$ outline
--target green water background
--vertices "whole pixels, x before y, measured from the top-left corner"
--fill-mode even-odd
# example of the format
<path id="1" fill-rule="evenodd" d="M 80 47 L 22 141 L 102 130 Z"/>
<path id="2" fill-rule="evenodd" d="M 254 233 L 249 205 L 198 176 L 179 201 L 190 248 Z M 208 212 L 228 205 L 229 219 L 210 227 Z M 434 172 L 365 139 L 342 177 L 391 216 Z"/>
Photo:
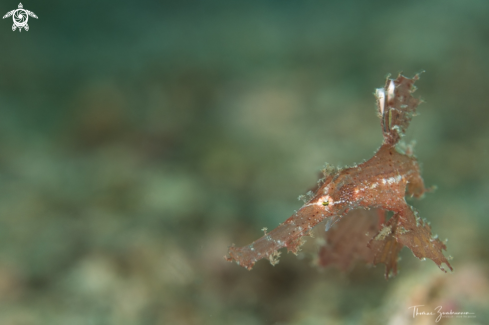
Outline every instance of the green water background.
<path id="1" fill-rule="evenodd" d="M 11 18 L 0 21 L 0 324 L 83 324 L 418 324 L 435 323 L 429 316 L 412 317 L 410 306 L 423 304 L 429 312 L 435 307 L 476 313 L 473 319 L 442 319 L 441 324 L 488 324 L 489 283 L 489 2 L 485 1 L 184 1 L 178 2 L 62 1 L 24 2 L 24 8 L 33 11 L 40 19 L 29 18 L 30 31 L 11 32 Z M 445 239 L 455 272 L 446 276 L 430 261 L 421 262 L 403 249 L 399 276 L 386 282 L 382 267 L 370 268 L 358 264 L 348 275 L 331 268 L 321 272 L 311 265 L 316 247 L 311 239 L 299 258 L 285 252 L 275 268 L 263 260 L 250 272 L 222 260 L 230 244 L 244 245 L 261 236 L 261 228 L 273 229 L 302 205 L 296 198 L 312 186 L 323 163 L 344 166 L 370 158 L 382 141 L 373 93 L 389 73 L 411 76 L 424 69 L 416 94 L 425 100 L 407 133 L 407 140 L 417 140 L 415 152 L 422 166 L 425 183 L 439 188 L 421 201 L 410 201 L 431 223 L 434 233 Z M 0 8 L 5 13 L 17 7 L 17 2 L 3 1 Z"/>

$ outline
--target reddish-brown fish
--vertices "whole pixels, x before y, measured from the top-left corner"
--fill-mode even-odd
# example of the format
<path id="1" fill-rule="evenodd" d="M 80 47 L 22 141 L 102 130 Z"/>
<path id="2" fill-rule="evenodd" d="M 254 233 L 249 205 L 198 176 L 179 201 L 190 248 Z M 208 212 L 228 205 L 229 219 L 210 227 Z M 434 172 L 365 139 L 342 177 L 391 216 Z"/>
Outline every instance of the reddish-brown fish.
<path id="1" fill-rule="evenodd" d="M 407 246 L 419 258 L 430 258 L 442 269 L 442 263 L 453 269 L 441 251 L 447 247 L 439 240 L 432 237 L 430 226 L 420 219 L 416 210 L 405 202 L 405 194 L 420 198 L 426 191 L 420 172 L 418 163 L 410 148 L 404 152 L 395 147 L 407 128 L 420 100 L 411 96 L 415 89 L 414 82 L 419 79 L 418 74 L 411 79 L 400 75 L 395 79 L 387 79 L 386 85 L 376 91 L 378 109 L 384 140 L 382 145 L 371 159 L 357 166 L 338 170 L 324 170 L 324 180 L 312 198 L 298 211 L 272 231 L 249 245 L 242 247 L 230 246 L 228 261 L 235 260 L 237 264 L 250 270 L 259 259 L 268 258 L 273 265 L 278 262 L 280 248 L 287 247 L 287 250 L 297 254 L 303 242 L 302 237 L 308 235 L 313 227 L 327 219 L 333 222 L 346 215 L 350 218 L 359 215 L 347 213 L 356 209 L 379 209 L 379 211 L 391 211 L 395 214 L 386 222 L 380 225 L 380 229 L 366 244 L 370 250 L 369 257 L 364 257 L 369 263 L 386 263 L 386 277 L 391 271 L 396 274 L 398 253 L 403 246 Z M 362 239 L 345 235 L 344 240 L 353 241 Z M 325 253 L 322 258 L 328 260 L 331 256 Z M 347 231 L 344 226 L 341 231 Z M 365 223 L 368 228 L 370 222 Z"/>

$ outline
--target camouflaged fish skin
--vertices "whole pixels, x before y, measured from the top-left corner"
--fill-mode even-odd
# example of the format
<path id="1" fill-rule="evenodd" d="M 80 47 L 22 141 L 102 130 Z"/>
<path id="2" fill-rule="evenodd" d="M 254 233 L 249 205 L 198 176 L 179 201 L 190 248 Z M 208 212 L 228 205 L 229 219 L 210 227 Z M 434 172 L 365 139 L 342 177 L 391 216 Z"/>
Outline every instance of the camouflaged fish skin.
<path id="1" fill-rule="evenodd" d="M 373 236 L 367 244 L 371 251 L 369 261 L 374 264 L 381 263 L 386 264 L 386 276 L 397 273 L 397 255 L 403 246 L 409 247 L 418 258 L 430 258 L 443 270 L 442 263 L 453 269 L 441 251 L 447 247 L 440 241 L 432 237 L 430 226 L 419 219 L 418 214 L 405 200 L 405 195 L 420 198 L 426 191 L 417 160 L 412 153 L 412 147 L 402 152 L 396 146 L 409 125 L 412 117 L 415 113 L 420 100 L 411 95 L 415 91 L 414 82 L 419 79 L 418 74 L 411 79 L 400 75 L 395 79 L 387 79 L 385 87 L 376 90 L 377 103 L 384 141 L 382 145 L 371 159 L 356 166 L 337 170 L 333 169 L 324 171 L 324 180 L 310 200 L 278 227 L 247 246 L 240 247 L 230 246 L 228 259 L 250 270 L 258 260 L 266 258 L 274 265 L 278 263 L 279 249 L 285 247 L 291 252 L 297 253 L 303 242 L 303 237 L 309 235 L 312 228 L 326 219 L 335 221 L 356 209 L 378 209 L 395 213 L 385 224 L 379 225 L 379 232 Z M 359 240 L 358 238 L 346 235 L 344 240 Z"/>

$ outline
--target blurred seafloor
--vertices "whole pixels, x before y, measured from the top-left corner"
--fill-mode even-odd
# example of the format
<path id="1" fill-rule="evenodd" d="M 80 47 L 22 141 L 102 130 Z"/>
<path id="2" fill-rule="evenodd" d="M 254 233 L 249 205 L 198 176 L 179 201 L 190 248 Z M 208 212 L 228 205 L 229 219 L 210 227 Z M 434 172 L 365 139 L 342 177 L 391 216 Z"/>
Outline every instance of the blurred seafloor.
<path id="1" fill-rule="evenodd" d="M 427 312 L 442 304 L 444 310 L 475 312 L 475 319 L 443 318 L 438 324 L 489 324 L 489 172 L 489 36 L 488 1 L 446 1 L 374 2 L 360 1 L 303 2 L 296 1 L 232 2 L 72 2 L 50 1 L 24 3 L 24 8 L 35 12 L 40 19 L 29 18 L 30 31 L 12 32 L 10 17 L 0 24 L 0 325 L 49 324 L 120 324 L 433 324 L 434 316 L 412 316 L 411 306 L 424 304 Z M 340 167 L 369 158 L 382 142 L 372 92 L 383 84 L 386 74 L 402 71 L 408 76 L 425 69 L 416 92 L 425 100 L 406 137 L 417 140 L 415 151 L 422 165 L 426 185 L 436 184 L 439 190 L 420 201 L 410 201 L 442 239 L 449 238 L 447 255 L 453 256 L 454 274 L 443 274 L 432 261 L 420 262 L 404 249 L 398 277 L 385 282 L 382 267 L 370 268 L 358 264 L 348 275 L 331 268 L 321 272 L 311 265 L 316 246 L 311 238 L 299 258 L 284 253 L 277 267 L 261 260 L 251 272 L 222 260 L 230 244 L 244 245 L 261 236 L 261 227 L 272 229 L 301 206 L 296 197 L 312 186 L 324 161 Z M 0 4 L 4 13 L 16 8 L 16 2 Z"/>

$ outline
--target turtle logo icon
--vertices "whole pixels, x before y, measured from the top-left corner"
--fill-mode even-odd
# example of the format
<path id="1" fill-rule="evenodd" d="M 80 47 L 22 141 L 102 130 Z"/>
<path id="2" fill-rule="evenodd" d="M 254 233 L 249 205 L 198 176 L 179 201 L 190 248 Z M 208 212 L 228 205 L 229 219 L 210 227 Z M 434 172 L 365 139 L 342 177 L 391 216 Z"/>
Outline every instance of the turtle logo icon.
<path id="1" fill-rule="evenodd" d="M 18 29 L 20 33 L 23 27 L 27 32 L 29 29 L 29 27 L 27 23 L 28 21 L 28 17 L 30 16 L 37 19 L 39 18 L 32 12 L 28 10 L 23 9 L 23 4 L 19 2 L 18 9 L 13 10 L 4 15 L 3 18 L 4 19 L 8 17 L 13 16 L 13 21 L 12 30 L 15 31 L 18 27 Z"/>

